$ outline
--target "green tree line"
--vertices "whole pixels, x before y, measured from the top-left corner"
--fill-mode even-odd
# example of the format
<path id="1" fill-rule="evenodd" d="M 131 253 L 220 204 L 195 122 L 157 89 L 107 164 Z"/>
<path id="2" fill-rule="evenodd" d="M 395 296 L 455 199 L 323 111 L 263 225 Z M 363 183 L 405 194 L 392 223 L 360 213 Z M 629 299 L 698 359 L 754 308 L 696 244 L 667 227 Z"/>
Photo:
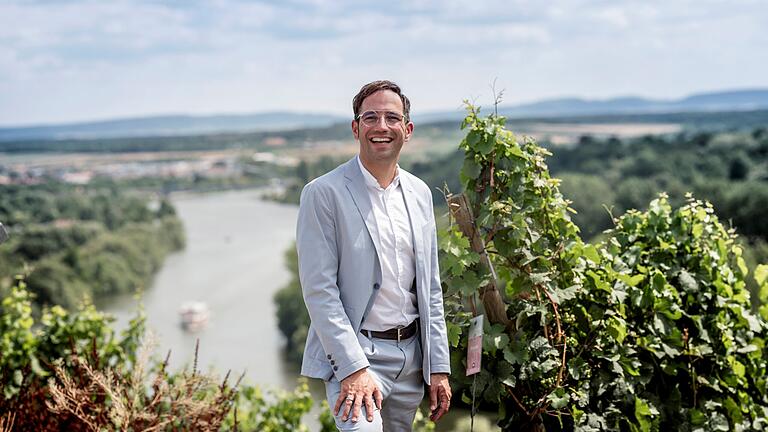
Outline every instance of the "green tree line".
<path id="1" fill-rule="evenodd" d="M 11 141 L 0 141 L 0 151 L 8 153 L 69 152 L 104 153 L 213 150 L 236 149 L 273 150 L 274 146 L 267 144 L 271 140 L 277 139 L 284 142 L 283 147 L 300 147 L 307 141 L 315 141 L 345 139 L 348 137 L 349 124 L 339 124 L 331 126 L 280 131 L 234 133 L 221 133 L 174 136 L 156 136 L 121 138 L 65 139 L 56 140 L 38 139 Z"/>
<path id="2" fill-rule="evenodd" d="M 146 286 L 168 253 L 183 248 L 185 244 L 183 227 L 172 205 L 166 200 L 160 200 L 155 208 L 151 208 L 146 198 L 118 188 L 85 188 L 52 183 L 43 185 L 5 186 L 0 187 L 0 219 L 11 232 L 10 239 L 0 250 L 0 278 L 8 279 L 21 272 L 27 272 L 27 284 L 39 304 L 75 307 L 85 296 L 90 297 L 134 292 L 139 288 Z"/>

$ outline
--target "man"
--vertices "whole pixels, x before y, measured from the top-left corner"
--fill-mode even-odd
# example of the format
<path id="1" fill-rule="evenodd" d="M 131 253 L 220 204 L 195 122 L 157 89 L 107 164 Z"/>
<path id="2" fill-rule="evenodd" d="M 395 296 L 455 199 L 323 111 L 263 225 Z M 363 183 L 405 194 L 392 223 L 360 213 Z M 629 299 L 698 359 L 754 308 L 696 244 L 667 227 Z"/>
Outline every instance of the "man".
<path id="1" fill-rule="evenodd" d="M 302 366 L 302 375 L 324 379 L 328 401 L 340 430 L 385 431 L 410 431 L 416 410 L 423 397 L 425 383 L 429 387 L 431 418 L 436 421 L 449 410 L 451 396 L 449 355 L 438 266 L 435 226 L 431 194 L 427 184 L 397 166 L 401 148 L 411 137 L 414 127 L 409 118 L 410 102 L 397 85 L 389 81 L 377 81 L 364 85 L 353 100 L 352 134 L 359 143 L 359 155 L 306 185 L 301 196 L 297 230 L 300 279 L 304 298 L 311 319 Z"/>

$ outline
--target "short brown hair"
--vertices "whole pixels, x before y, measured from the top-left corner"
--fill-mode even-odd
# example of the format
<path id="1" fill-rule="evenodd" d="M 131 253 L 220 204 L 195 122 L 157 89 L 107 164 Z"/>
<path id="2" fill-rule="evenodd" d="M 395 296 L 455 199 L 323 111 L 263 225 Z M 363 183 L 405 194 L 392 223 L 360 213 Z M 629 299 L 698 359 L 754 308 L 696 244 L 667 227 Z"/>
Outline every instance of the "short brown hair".
<path id="1" fill-rule="evenodd" d="M 386 80 L 378 80 L 369 83 L 363 86 L 353 99 L 353 111 L 355 119 L 357 119 L 362 104 L 365 98 L 379 91 L 386 90 L 394 91 L 400 98 L 403 105 L 403 116 L 406 123 L 410 122 L 410 101 L 402 92 L 400 88 L 396 83 Z"/>

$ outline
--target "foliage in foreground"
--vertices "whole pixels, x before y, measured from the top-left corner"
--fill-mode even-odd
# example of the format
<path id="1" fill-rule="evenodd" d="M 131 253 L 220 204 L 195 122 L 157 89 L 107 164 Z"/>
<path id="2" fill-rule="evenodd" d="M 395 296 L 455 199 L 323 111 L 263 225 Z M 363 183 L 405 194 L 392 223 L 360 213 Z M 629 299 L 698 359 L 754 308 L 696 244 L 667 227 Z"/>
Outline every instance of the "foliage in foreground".
<path id="1" fill-rule="evenodd" d="M 144 337 L 144 318 L 140 314 L 119 337 L 111 327 L 113 319 L 87 304 L 71 314 L 59 306 L 44 310 L 38 323 L 33 317 L 31 295 L 20 281 L 3 300 L 0 310 L 0 423 L 6 429 L 43 431 L 148 430 L 249 430 L 282 431 L 306 430 L 300 419 L 313 406 L 311 397 L 304 382 L 292 393 L 278 392 L 264 395 L 257 387 L 239 384 L 231 385 L 226 378 L 222 381 L 209 374 L 202 374 L 194 367 L 173 373 L 166 371 L 167 360 L 162 362 L 150 357 L 151 345 Z"/>
<path id="2" fill-rule="evenodd" d="M 520 142 L 504 126 L 504 118 L 494 115 L 482 119 L 471 105 L 463 126 L 470 130 L 461 145 L 466 154 L 461 178 L 484 249 L 478 252 L 460 230 L 453 226 L 441 242 L 448 324 L 453 366 L 464 401 L 470 400 L 472 380 L 461 377 L 467 345 L 467 329 L 470 316 L 494 309 L 493 284 L 501 293 L 501 316 L 491 314 L 484 330 L 483 369 L 475 378 L 477 396 L 499 409 L 499 425 L 505 430 L 617 430 L 638 431 L 665 430 L 764 430 L 768 422 L 765 349 L 766 325 L 763 318 L 752 314 L 745 280 L 748 271 L 733 231 L 725 229 L 715 216 L 712 207 L 690 198 L 684 206 L 673 210 L 664 195 L 652 202 L 647 212 L 628 211 L 599 245 L 584 244 L 570 219 L 568 204 L 558 190 L 558 180 L 550 178 L 545 161 L 548 152 L 529 139 Z M 766 293 L 766 267 L 757 267 L 756 276 Z M 495 270 L 495 278 L 487 270 L 485 255 Z"/>

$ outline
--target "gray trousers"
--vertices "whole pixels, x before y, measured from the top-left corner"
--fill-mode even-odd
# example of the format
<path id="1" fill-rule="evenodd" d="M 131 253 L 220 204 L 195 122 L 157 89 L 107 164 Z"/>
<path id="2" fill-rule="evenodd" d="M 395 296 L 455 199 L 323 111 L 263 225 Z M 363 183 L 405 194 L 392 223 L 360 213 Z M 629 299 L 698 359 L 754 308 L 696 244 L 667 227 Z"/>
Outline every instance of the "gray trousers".
<path id="1" fill-rule="evenodd" d="M 340 431 L 389 432 L 411 431 L 416 411 L 424 395 L 425 384 L 422 374 L 422 352 L 418 331 L 416 336 L 401 341 L 373 338 L 369 338 L 362 334 L 358 334 L 358 339 L 370 364 L 369 370 L 378 384 L 383 397 L 381 412 L 374 407 L 373 421 L 368 423 L 365 405 L 361 406 L 361 413 L 356 423 L 351 422 L 351 413 L 346 422 L 342 421 L 344 405 L 335 418 L 336 426 Z M 333 409 L 340 393 L 340 382 L 333 376 L 330 381 L 325 382 L 328 405 Z"/>

